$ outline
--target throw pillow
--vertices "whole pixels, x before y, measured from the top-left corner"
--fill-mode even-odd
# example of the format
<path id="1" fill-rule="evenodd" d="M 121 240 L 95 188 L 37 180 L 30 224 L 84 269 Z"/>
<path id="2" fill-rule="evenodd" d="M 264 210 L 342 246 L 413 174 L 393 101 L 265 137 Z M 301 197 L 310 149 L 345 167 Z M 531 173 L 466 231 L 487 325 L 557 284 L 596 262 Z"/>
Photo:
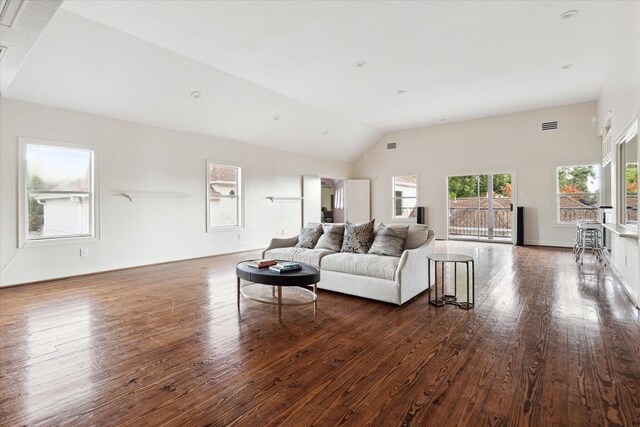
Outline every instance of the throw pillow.
<path id="1" fill-rule="evenodd" d="M 335 251 L 340 251 L 342 245 L 344 230 L 344 224 L 323 224 L 323 233 L 320 237 L 315 247 L 317 249 L 327 249 Z"/>
<path id="2" fill-rule="evenodd" d="M 368 252 L 370 254 L 374 254 L 399 257 L 403 252 L 406 239 L 408 235 L 409 225 L 404 225 L 388 226 L 382 223 L 381 223 L 371 247 Z"/>
<path id="3" fill-rule="evenodd" d="M 316 225 L 318 226 L 307 228 L 302 228 L 299 235 L 298 242 L 294 247 L 300 248 L 304 248 L 313 249 L 316 245 L 323 232 L 322 225 Z"/>
<path id="4" fill-rule="evenodd" d="M 366 254 L 368 251 L 373 241 L 374 235 L 374 219 L 369 222 L 358 224 L 353 224 L 348 221 L 345 225 L 344 238 L 342 243 L 341 252 L 346 252 L 362 254 Z"/>

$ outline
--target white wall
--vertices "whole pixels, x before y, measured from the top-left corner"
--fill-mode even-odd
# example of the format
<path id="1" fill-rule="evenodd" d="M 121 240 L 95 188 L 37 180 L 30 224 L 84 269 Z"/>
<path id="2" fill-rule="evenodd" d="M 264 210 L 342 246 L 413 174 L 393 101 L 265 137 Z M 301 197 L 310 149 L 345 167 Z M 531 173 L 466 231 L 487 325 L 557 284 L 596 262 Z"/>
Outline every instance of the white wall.
<path id="1" fill-rule="evenodd" d="M 301 222 L 301 203 L 271 203 L 265 196 L 301 196 L 301 174 L 349 178 L 352 165 L 343 162 L 271 150 L 263 147 L 173 131 L 2 98 L 0 102 L 0 286 L 100 271 L 264 247 L 271 237 L 296 235 Z M 100 240 L 92 243 L 66 243 L 54 246 L 17 248 L 17 174 L 18 140 L 20 136 L 94 145 L 100 148 Z M 245 201 L 245 230 L 206 233 L 206 159 L 243 165 Z M 117 193 L 126 190 L 184 192 L 194 195 L 186 203 L 172 202 L 131 202 Z M 88 257 L 79 257 L 80 248 L 88 248 Z"/>
<path id="2" fill-rule="evenodd" d="M 514 173 L 516 204 L 525 207 L 525 240 L 527 244 L 571 246 L 575 235 L 575 226 L 558 225 L 556 221 L 555 198 L 555 168 L 562 165 L 600 163 L 600 140 L 591 120 L 596 114 L 596 102 L 578 104 L 539 110 L 389 133 L 355 163 L 354 176 L 371 179 L 372 217 L 381 222 L 391 221 L 392 209 L 392 175 L 419 174 L 419 204 L 426 207 L 426 223 L 434 229 L 437 238 L 446 238 L 447 214 L 447 201 L 446 180 L 448 175 L 509 172 Z M 541 131 L 541 123 L 558 120 L 559 129 L 554 131 Z M 386 145 L 390 142 L 397 142 L 397 150 L 387 150 Z"/>
<path id="3" fill-rule="evenodd" d="M 614 139 L 638 110 L 640 103 L 640 2 L 628 2 L 625 19 L 617 29 L 620 33 L 616 45 L 612 47 L 612 54 L 607 73 L 598 101 L 598 120 L 599 126 L 604 125 L 608 112 L 612 111 L 612 135 Z"/>
<path id="4" fill-rule="evenodd" d="M 618 28 L 620 32 L 616 45 L 612 47 L 612 56 L 598 101 L 598 122 L 601 127 L 605 123 L 608 113 L 611 112 L 611 133 L 614 143 L 620 133 L 634 115 L 639 112 L 640 104 L 640 2 L 628 2 L 624 20 Z M 622 238 L 612 234 L 611 239 L 612 254 L 611 263 L 613 268 L 618 273 L 628 292 L 635 300 L 636 305 L 640 305 L 640 284 L 638 274 L 638 267 L 640 263 L 640 255 L 638 249 L 638 241 L 634 239 Z M 614 146 L 610 180 L 612 190 L 616 192 L 616 172 L 618 165 L 618 150 Z M 617 203 L 614 194 L 612 200 L 614 207 Z"/>

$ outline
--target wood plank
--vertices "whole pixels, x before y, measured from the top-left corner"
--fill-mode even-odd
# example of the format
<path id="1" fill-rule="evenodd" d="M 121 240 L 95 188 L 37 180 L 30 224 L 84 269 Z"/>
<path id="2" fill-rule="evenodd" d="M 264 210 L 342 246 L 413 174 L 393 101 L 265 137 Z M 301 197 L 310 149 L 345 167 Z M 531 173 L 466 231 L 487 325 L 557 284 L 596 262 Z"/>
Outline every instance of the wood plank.
<path id="1" fill-rule="evenodd" d="M 611 272 L 585 260 L 583 267 L 574 264 L 570 250 L 458 242 L 437 242 L 437 250 L 468 254 L 476 257 L 476 308 L 468 312 L 452 306 L 437 308 L 429 305 L 426 292 L 401 307 L 320 290 L 319 307 L 314 320 L 311 307 L 284 307 L 282 324 L 278 323 L 275 308 L 243 299 L 239 313 L 236 304 L 235 263 L 258 255 L 254 253 L 237 254 L 109 272 L 0 290 L 0 426 L 27 425 L 285 425 L 640 425 L 640 316 Z"/>

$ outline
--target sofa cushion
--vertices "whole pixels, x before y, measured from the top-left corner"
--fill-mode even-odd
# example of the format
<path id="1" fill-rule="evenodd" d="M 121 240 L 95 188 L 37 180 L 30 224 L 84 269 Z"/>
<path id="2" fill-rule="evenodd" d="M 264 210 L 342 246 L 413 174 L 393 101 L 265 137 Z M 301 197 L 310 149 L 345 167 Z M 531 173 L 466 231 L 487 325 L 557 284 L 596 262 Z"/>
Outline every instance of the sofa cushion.
<path id="1" fill-rule="evenodd" d="M 410 224 L 407 239 L 405 243 L 405 249 L 415 249 L 423 245 L 428 239 L 429 227 L 425 225 L 419 224 Z"/>
<path id="2" fill-rule="evenodd" d="M 374 220 L 364 223 L 355 224 L 348 222 L 345 224 L 344 237 L 340 251 L 354 253 L 363 254 L 367 253 L 373 241 L 374 233 Z"/>
<path id="3" fill-rule="evenodd" d="M 400 261 L 400 257 L 394 257 L 378 255 L 347 253 L 340 252 L 322 257 L 321 266 L 322 270 L 332 271 L 363 276 L 373 277 L 388 280 L 394 280 L 395 276 L 395 272 Z"/>
<path id="4" fill-rule="evenodd" d="M 340 251 L 342 244 L 344 232 L 344 224 L 323 224 L 323 233 L 320 237 L 315 247 L 317 249 L 327 249 L 333 251 Z"/>
<path id="5" fill-rule="evenodd" d="M 373 242 L 368 252 L 370 254 L 375 254 L 400 257 L 402 254 L 410 225 L 390 225 L 388 226 L 381 222 Z"/>
<path id="6" fill-rule="evenodd" d="M 313 249 L 316 245 L 319 239 L 323 232 L 323 229 L 321 225 L 318 225 L 314 227 L 302 228 L 299 235 L 298 242 L 294 247 L 300 248 L 304 248 Z"/>
<path id="7" fill-rule="evenodd" d="M 318 267 L 320 266 L 320 261 L 324 256 L 335 253 L 335 251 L 324 249 L 314 249 L 291 247 L 284 248 L 277 248 L 271 249 L 265 252 L 264 257 L 274 259 L 306 263 Z"/>

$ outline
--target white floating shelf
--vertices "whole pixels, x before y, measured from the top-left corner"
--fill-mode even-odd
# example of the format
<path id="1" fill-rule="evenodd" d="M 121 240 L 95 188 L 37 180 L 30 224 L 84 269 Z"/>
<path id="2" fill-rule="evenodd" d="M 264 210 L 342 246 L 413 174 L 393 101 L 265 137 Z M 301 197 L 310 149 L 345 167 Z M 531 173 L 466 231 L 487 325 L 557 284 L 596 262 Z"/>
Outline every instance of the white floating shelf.
<path id="1" fill-rule="evenodd" d="M 185 202 L 192 196 L 191 194 L 176 192 L 123 192 L 122 195 L 127 198 L 132 202 Z"/>
<path id="2" fill-rule="evenodd" d="M 288 197 L 270 196 L 265 197 L 275 203 L 293 203 L 301 201 L 304 197 Z"/>

